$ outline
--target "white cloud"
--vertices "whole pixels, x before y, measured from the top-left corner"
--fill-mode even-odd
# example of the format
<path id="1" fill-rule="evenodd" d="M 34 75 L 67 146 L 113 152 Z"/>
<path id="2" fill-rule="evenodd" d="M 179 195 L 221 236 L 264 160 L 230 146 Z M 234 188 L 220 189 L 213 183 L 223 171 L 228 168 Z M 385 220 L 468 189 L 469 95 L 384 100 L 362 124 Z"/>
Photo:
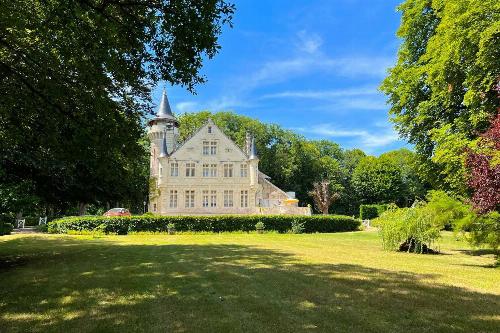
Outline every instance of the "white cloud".
<path id="1" fill-rule="evenodd" d="M 297 37 L 298 37 L 297 48 L 301 51 L 311 54 L 316 53 L 320 47 L 323 44 L 323 40 L 318 34 L 314 33 L 310 33 L 305 30 L 303 30 L 298 32 Z"/>
<path id="2" fill-rule="evenodd" d="M 269 94 L 262 96 L 263 99 L 282 98 L 297 98 L 320 99 L 329 99 L 341 97 L 347 97 L 369 95 L 375 95 L 380 94 L 375 87 L 363 87 L 359 88 L 338 89 L 332 90 L 312 90 L 290 91 L 286 91 L 278 93 Z"/>
<path id="3" fill-rule="evenodd" d="M 182 113 L 195 111 L 199 109 L 199 104 L 196 102 L 187 101 L 185 102 L 180 102 L 175 105 L 175 109 L 177 112 L 178 113 Z"/>
<path id="4" fill-rule="evenodd" d="M 350 146 L 360 148 L 368 152 L 372 152 L 380 148 L 383 148 L 396 142 L 400 139 L 399 138 L 395 131 L 389 126 L 385 124 L 382 126 L 377 126 L 377 129 L 370 131 L 362 129 L 350 129 L 340 128 L 330 124 L 321 124 L 305 128 L 299 128 L 295 129 L 309 134 L 326 137 L 335 138 L 351 138 Z"/>
<path id="5" fill-rule="evenodd" d="M 312 99 L 328 101 L 328 104 L 320 106 L 321 110 L 325 111 L 333 109 L 336 110 L 349 109 L 372 110 L 387 110 L 387 106 L 380 92 L 378 92 L 376 87 L 367 87 L 327 90 L 313 90 L 287 91 L 264 95 L 260 99 L 274 99 L 287 98 Z"/>

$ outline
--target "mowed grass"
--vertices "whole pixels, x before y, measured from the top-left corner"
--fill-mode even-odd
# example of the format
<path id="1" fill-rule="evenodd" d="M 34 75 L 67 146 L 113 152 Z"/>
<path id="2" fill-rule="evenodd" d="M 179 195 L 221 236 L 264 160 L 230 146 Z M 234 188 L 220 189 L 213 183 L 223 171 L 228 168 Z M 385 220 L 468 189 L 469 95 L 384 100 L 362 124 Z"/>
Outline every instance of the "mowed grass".
<path id="1" fill-rule="evenodd" d="M 376 232 L 356 232 L 352 233 L 295 235 L 263 234 L 158 235 L 110 236 L 95 239 L 89 236 L 35 235 L 15 235 L 0 237 L 0 332 L 302 332 L 500 332 L 500 269 L 492 267 L 495 258 L 487 251 L 471 251 L 467 245 L 447 233 L 441 243 L 441 255 L 418 255 L 383 251 Z"/>

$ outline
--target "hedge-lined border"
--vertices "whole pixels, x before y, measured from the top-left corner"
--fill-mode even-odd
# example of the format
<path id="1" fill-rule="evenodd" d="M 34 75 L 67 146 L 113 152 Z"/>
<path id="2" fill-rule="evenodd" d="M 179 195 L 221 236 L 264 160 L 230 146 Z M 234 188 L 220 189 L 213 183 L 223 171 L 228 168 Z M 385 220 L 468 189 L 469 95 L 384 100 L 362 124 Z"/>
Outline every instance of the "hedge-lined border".
<path id="1" fill-rule="evenodd" d="M 254 231 L 256 223 L 261 222 L 265 224 L 265 229 L 284 233 L 291 230 L 293 224 L 302 224 L 304 233 L 311 233 L 318 232 L 323 233 L 353 231 L 359 229 L 360 221 L 348 216 L 334 215 L 300 216 L 296 215 L 224 215 L 202 216 L 145 216 L 115 217 L 73 217 L 63 218 L 49 222 L 48 231 L 52 233 L 63 233 L 99 230 L 108 233 L 113 233 L 123 235 L 132 232 L 166 232 L 168 223 L 174 223 L 176 231 L 210 232 Z"/>

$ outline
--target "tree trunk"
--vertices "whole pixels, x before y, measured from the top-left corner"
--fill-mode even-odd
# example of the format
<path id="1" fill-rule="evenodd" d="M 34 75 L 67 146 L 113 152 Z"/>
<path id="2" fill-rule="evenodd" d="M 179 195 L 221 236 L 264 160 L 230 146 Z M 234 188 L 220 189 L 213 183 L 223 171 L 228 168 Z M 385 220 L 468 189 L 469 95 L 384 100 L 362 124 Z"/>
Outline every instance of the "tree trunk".
<path id="1" fill-rule="evenodd" d="M 79 214 L 80 216 L 85 215 L 88 207 L 88 204 L 84 203 L 79 202 L 81 203 L 78 204 Z"/>

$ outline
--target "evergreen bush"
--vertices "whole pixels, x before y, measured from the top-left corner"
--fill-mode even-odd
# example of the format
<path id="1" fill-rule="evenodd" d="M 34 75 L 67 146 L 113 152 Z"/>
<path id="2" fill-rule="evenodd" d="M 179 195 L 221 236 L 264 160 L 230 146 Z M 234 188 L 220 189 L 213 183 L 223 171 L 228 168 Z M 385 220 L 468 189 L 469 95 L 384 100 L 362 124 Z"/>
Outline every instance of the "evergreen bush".
<path id="1" fill-rule="evenodd" d="M 374 219 L 378 217 L 384 212 L 388 209 L 389 204 L 362 204 L 364 205 L 360 205 L 360 211 L 359 215 L 361 220 L 369 220 Z"/>
<path id="2" fill-rule="evenodd" d="M 228 232 L 241 231 L 245 232 L 254 231 L 256 224 L 262 222 L 265 226 L 266 230 L 284 233 L 291 231 L 294 224 L 302 224 L 304 232 L 309 233 L 319 232 L 323 233 L 349 231 L 357 230 L 360 224 L 358 220 L 348 216 L 336 215 L 297 216 L 293 215 L 214 215 L 210 216 L 140 216 L 118 217 L 71 217 L 58 219 L 50 222 L 47 230 L 52 233 L 85 232 L 92 231 L 102 224 L 105 232 L 122 235 L 132 232 L 167 232 L 169 223 L 175 224 L 176 231 L 183 232 Z"/>

